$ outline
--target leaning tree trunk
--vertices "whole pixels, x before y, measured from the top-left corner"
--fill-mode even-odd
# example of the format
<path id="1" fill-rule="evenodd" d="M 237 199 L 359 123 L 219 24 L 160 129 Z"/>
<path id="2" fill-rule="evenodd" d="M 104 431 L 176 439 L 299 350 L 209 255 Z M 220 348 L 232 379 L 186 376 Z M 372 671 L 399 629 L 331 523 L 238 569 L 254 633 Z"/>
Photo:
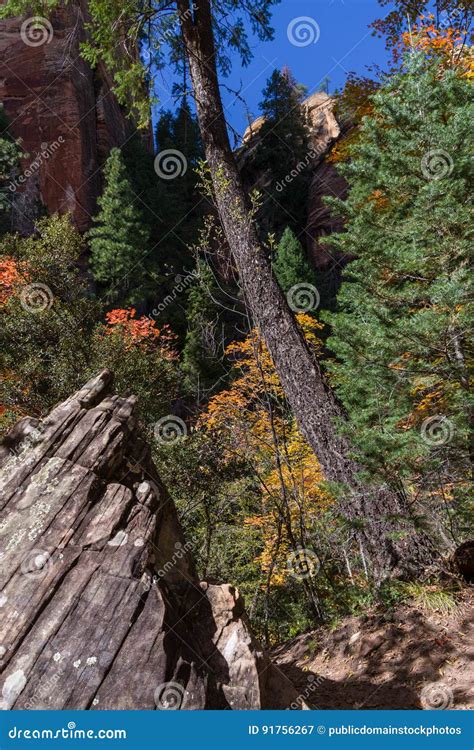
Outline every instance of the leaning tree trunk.
<path id="1" fill-rule="evenodd" d="M 201 135 L 210 169 L 219 216 L 240 278 L 247 306 L 267 345 L 288 400 L 302 432 L 317 456 L 326 479 L 348 487 L 340 504 L 342 514 L 359 525 L 358 535 L 371 559 L 374 578 L 380 579 L 391 570 L 415 568 L 431 557 L 426 540 L 411 532 L 408 525 L 401 537 L 395 540 L 393 532 L 400 531 L 400 524 L 393 519 L 407 516 L 405 499 L 388 488 L 368 489 L 357 478 L 358 467 L 349 456 L 349 444 L 336 430 L 335 421 L 344 415 L 322 374 L 274 277 L 258 237 L 230 144 L 224 116 L 218 81 L 211 11 L 209 0 L 195 0 L 191 7 L 189 0 L 177 0 L 182 30 L 193 86 Z"/>

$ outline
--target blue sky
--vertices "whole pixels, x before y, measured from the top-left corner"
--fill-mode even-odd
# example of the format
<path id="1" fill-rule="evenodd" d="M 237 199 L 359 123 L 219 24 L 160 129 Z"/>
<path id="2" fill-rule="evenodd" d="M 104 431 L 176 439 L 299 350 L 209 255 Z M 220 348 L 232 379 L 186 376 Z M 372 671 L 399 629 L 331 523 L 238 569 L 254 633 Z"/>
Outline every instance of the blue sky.
<path id="1" fill-rule="evenodd" d="M 253 45 L 254 57 L 249 67 L 243 69 L 236 61 L 232 75 L 225 82 L 236 89 L 240 89 L 251 113 L 258 115 L 258 107 L 264 85 L 274 68 L 282 68 L 285 64 L 291 69 L 297 81 L 306 85 L 310 92 L 317 90 L 326 76 L 330 79 L 329 88 L 330 92 L 342 87 L 350 70 L 362 74 L 367 73 L 366 66 L 377 63 L 383 67 L 387 60 L 384 40 L 374 37 L 368 27 L 371 22 L 387 13 L 387 8 L 382 8 L 376 0 L 282 0 L 281 4 L 276 6 L 273 13 L 274 41 L 262 43 L 255 39 Z M 231 94 L 223 90 L 226 115 L 233 127 L 241 134 L 247 124 L 245 106 Z M 318 42 L 296 47 L 288 38 L 288 27 L 293 21 L 295 33 L 302 25 L 297 19 L 306 17 L 315 21 L 320 31 L 309 21 L 305 23 L 311 36 L 296 36 L 296 42 L 304 43 L 319 35 Z"/>
<path id="2" fill-rule="evenodd" d="M 281 68 L 286 65 L 291 69 L 297 81 L 306 85 L 310 93 L 319 89 L 321 82 L 328 76 L 330 93 L 343 86 L 348 72 L 367 73 L 367 66 L 378 64 L 383 67 L 388 59 L 383 40 L 372 36 L 369 24 L 387 13 L 389 9 L 381 7 L 376 0 L 282 0 L 274 9 L 273 15 L 274 41 L 261 43 L 258 39 L 252 39 L 253 61 L 244 69 L 236 55 L 231 76 L 223 81 L 230 89 L 239 91 L 245 103 L 223 87 L 222 92 L 227 120 L 233 129 L 241 136 L 248 124 L 246 109 L 254 116 L 258 116 L 263 89 L 274 68 Z M 157 90 L 163 109 L 174 109 L 173 102 L 169 95 L 171 81 L 158 73 Z M 301 46 L 290 41 L 292 24 L 295 31 L 292 39 L 301 45 L 310 38 L 298 35 L 298 29 L 305 25 L 318 41 Z M 298 21 L 303 17 L 309 20 L 303 22 Z"/>

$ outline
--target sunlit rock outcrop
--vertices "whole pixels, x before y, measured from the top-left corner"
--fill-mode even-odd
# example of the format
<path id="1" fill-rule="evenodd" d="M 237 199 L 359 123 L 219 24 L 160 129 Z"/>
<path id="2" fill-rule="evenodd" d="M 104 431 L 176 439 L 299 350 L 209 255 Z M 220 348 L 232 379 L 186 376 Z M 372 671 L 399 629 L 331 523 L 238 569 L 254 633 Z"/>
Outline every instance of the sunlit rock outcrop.
<path id="1" fill-rule="evenodd" d="M 142 440 L 135 415 L 135 399 L 112 395 L 112 375 L 105 370 L 41 420 L 24 418 L 8 433 L 0 449 L 0 707 L 4 709 L 251 709 L 288 707 L 298 698 L 292 685 L 264 654 L 251 634 L 241 597 L 233 586 L 199 582 L 192 558 L 193 542 L 184 540 L 174 504 L 156 472 L 148 445 Z"/>

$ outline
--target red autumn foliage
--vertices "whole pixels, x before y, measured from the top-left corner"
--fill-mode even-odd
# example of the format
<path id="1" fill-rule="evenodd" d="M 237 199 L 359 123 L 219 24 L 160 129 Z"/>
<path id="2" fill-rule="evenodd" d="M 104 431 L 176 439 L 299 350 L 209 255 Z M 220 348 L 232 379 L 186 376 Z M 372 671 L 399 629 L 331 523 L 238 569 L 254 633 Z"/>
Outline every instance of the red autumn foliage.
<path id="1" fill-rule="evenodd" d="M 178 356 L 173 347 L 176 341 L 176 337 L 167 324 L 160 329 L 156 326 L 156 322 L 146 316 L 138 317 L 134 307 L 126 309 L 116 309 L 106 313 L 107 324 L 104 328 L 105 335 L 115 335 L 119 333 L 126 342 L 127 346 L 140 346 L 144 348 L 159 348 L 164 356 L 169 359 L 174 359 Z"/>
<path id="2" fill-rule="evenodd" d="M 17 261 L 13 258 L 9 256 L 0 257 L 0 305 L 5 305 L 15 292 L 15 289 L 26 282 L 27 278 L 26 274 L 20 267 Z"/>

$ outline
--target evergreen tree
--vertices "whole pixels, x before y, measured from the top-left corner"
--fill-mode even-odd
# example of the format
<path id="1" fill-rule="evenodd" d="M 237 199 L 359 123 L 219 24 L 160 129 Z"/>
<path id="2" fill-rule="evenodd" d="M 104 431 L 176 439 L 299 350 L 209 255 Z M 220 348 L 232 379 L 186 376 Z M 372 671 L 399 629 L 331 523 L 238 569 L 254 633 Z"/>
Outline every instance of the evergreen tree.
<path id="1" fill-rule="evenodd" d="M 281 233 L 286 225 L 300 232 L 306 221 L 306 203 L 310 160 L 308 154 L 310 150 L 308 125 L 306 115 L 301 103 L 305 94 L 305 89 L 297 84 L 289 71 L 285 68 L 282 72 L 274 70 L 263 92 L 263 98 L 260 107 L 264 122 L 258 133 L 254 151 L 249 156 L 244 169 L 244 179 L 249 183 L 258 185 L 262 193 L 263 205 L 259 219 L 264 234 L 270 231 Z M 291 178 L 288 184 L 287 178 Z"/>
<path id="2" fill-rule="evenodd" d="M 8 122 L 2 105 L 0 103 L 0 234 L 9 230 L 10 226 L 11 201 L 13 194 L 10 190 L 8 184 L 12 172 L 19 162 L 20 149 L 18 143 L 12 138 L 8 132 Z"/>
<path id="3" fill-rule="evenodd" d="M 171 241 L 177 246 L 171 249 L 167 260 L 172 266 L 173 273 L 180 273 L 185 269 L 176 262 L 177 252 L 182 262 L 183 248 L 195 239 L 196 224 L 202 214 L 196 210 L 197 196 L 197 176 L 196 171 L 199 161 L 205 157 L 200 138 L 198 124 L 188 105 L 187 101 L 184 97 L 175 115 L 168 111 L 163 113 L 159 119 L 156 127 L 157 159 L 162 152 L 169 150 L 177 152 L 181 155 L 180 160 L 183 167 L 173 179 L 164 180 L 157 178 L 157 184 L 161 187 L 160 197 L 161 209 L 160 214 L 164 216 L 169 229 L 173 230 Z"/>
<path id="4" fill-rule="evenodd" d="M 286 293 L 293 287 L 298 284 L 305 283 L 314 283 L 314 274 L 305 256 L 304 249 L 292 230 L 288 226 L 284 232 L 277 248 L 275 260 L 273 264 L 273 269 L 279 284 L 283 291 Z"/>
<path id="5" fill-rule="evenodd" d="M 199 160 L 204 158 L 197 122 L 184 97 L 176 113 L 163 112 L 158 121 L 155 132 L 157 147 L 156 163 L 160 163 L 160 154 L 169 150 L 177 153 L 177 162 L 183 166 L 172 179 L 162 179 L 155 171 L 154 178 L 154 193 L 157 215 L 161 220 L 158 228 L 158 237 L 153 236 L 154 248 L 149 260 L 161 278 L 161 283 L 155 290 L 155 299 L 174 295 L 177 275 L 186 277 L 194 268 L 195 260 L 189 248 L 195 240 L 202 215 L 202 204 L 197 188 L 197 177 L 196 170 Z M 166 306 L 159 319 L 160 324 L 168 323 L 184 344 L 187 327 L 184 299 L 181 295 L 177 295 L 175 300 Z"/>
<path id="6" fill-rule="evenodd" d="M 352 161 L 339 167 L 351 185 L 348 202 L 330 201 L 345 217 L 347 232 L 326 239 L 335 250 L 358 256 L 348 267 L 339 298 L 339 312 L 328 317 L 335 331 L 328 342 L 338 360 L 332 365 L 342 399 L 349 412 L 365 464 L 388 479 L 404 478 L 452 500 L 461 495 L 470 474 L 469 431 L 472 420 L 472 398 L 469 394 L 469 353 L 472 349 L 472 277 L 468 271 L 472 245 L 472 86 L 466 77 L 436 61 L 429 64 L 423 56 L 411 54 L 406 71 L 391 78 L 382 89 L 371 97 L 374 112 L 364 119 L 357 147 L 352 149 Z"/>
<path id="7" fill-rule="evenodd" d="M 213 385 L 224 372 L 221 358 L 223 353 L 220 343 L 220 320 L 224 308 L 220 308 L 218 300 L 220 295 L 213 272 L 206 260 L 198 260 L 196 272 L 198 282 L 189 289 L 187 304 L 187 322 L 188 326 L 183 353 L 183 369 L 187 376 L 190 387 L 198 394 L 200 390 Z"/>
<path id="8" fill-rule="evenodd" d="M 165 223 L 164 219 L 161 215 L 160 208 L 162 204 L 162 198 L 156 173 L 154 169 L 154 155 L 149 143 L 137 133 L 122 147 L 122 156 L 133 191 L 136 196 L 135 204 L 140 210 L 151 236 L 152 242 L 156 242 L 163 231 Z"/>
<path id="9" fill-rule="evenodd" d="M 94 277 L 110 301 L 127 299 L 133 301 L 139 300 L 140 290 L 145 280 L 146 272 L 144 263 L 147 255 L 148 232 L 136 202 L 136 197 L 131 186 L 120 150 L 114 147 L 111 152 L 105 166 L 104 172 L 105 184 L 104 190 L 98 202 L 101 210 L 94 220 L 96 225 L 88 233 L 91 252 L 91 266 Z"/>

